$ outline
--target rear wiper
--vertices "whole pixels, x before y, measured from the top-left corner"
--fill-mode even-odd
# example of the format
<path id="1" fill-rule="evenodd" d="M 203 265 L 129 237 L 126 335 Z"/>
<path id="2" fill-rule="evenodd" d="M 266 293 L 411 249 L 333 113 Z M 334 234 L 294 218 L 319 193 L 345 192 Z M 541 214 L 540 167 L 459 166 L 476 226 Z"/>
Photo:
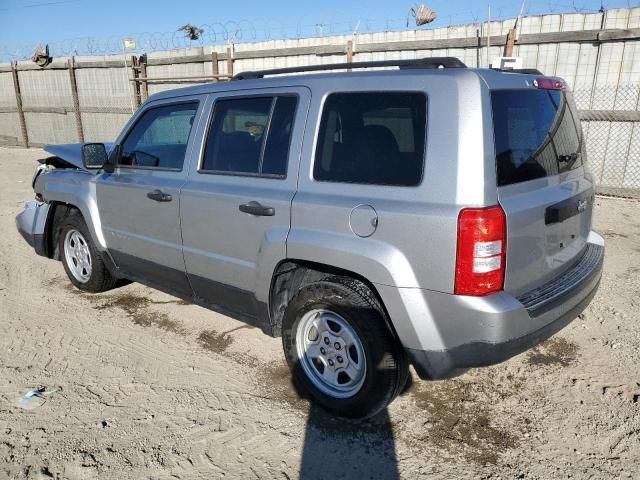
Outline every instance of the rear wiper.
<path id="1" fill-rule="evenodd" d="M 573 154 L 566 155 L 562 155 L 558 158 L 560 162 L 565 162 L 574 161 L 577 159 L 578 155 L 577 153 L 571 153 Z"/>
<path id="2" fill-rule="evenodd" d="M 569 163 L 568 167 L 570 167 L 574 164 L 578 157 L 578 153 L 571 153 L 573 154 L 566 155 L 562 155 L 558 157 L 558 161 L 561 163 Z"/>

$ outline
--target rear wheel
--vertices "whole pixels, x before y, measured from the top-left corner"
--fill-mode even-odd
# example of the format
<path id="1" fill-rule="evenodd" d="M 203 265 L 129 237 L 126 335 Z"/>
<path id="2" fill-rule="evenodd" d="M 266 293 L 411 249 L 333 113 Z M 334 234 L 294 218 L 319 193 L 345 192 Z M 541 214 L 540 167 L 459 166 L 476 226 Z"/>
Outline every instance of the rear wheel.
<path id="1" fill-rule="evenodd" d="M 112 289 L 116 285 L 117 279 L 111 275 L 94 245 L 85 222 L 79 213 L 73 212 L 62 221 L 59 238 L 59 248 L 66 273 L 73 285 L 81 290 L 96 293 Z"/>
<path id="2" fill-rule="evenodd" d="M 349 278 L 333 276 L 311 284 L 301 289 L 293 298 L 286 309 L 283 320 L 283 348 L 296 385 L 323 407 L 342 416 L 354 418 L 367 418 L 381 411 L 397 396 L 407 381 L 408 365 L 405 353 L 388 324 L 385 314 L 372 292 L 361 282 Z"/>

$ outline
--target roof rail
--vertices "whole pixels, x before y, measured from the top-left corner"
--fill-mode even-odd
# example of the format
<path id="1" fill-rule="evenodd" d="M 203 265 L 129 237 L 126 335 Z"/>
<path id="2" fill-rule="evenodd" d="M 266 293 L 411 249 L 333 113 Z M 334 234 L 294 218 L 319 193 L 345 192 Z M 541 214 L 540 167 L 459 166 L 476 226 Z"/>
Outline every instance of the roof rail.
<path id="1" fill-rule="evenodd" d="M 295 67 L 289 67 L 256 71 L 248 71 L 239 73 L 233 76 L 231 80 L 257 79 L 272 75 L 344 69 L 358 69 L 384 67 L 398 67 L 401 69 L 424 69 L 447 68 L 466 68 L 465 64 L 457 58 L 453 57 L 432 57 L 412 60 L 393 60 L 345 63 L 341 63 Z"/>

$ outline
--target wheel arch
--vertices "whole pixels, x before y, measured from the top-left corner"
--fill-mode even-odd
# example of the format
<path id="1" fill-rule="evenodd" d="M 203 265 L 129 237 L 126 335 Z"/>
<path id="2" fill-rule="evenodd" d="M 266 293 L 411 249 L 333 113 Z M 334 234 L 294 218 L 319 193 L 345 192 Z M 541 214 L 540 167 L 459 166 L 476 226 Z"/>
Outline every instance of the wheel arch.
<path id="1" fill-rule="evenodd" d="M 45 253 L 47 257 L 57 260 L 61 259 L 58 247 L 59 241 L 58 243 L 62 221 L 70 215 L 72 211 L 77 211 L 81 214 L 80 210 L 76 206 L 57 201 L 51 201 L 45 226 L 45 234 L 44 239 Z"/>
<path id="2" fill-rule="evenodd" d="M 59 250 L 59 237 L 63 222 L 66 218 L 75 213 L 81 217 L 88 229 L 92 240 L 98 251 L 108 271 L 115 277 L 120 277 L 118 268 L 112 258 L 106 250 L 102 250 L 96 241 L 94 232 L 91 227 L 91 223 L 87 221 L 87 217 L 78 206 L 66 202 L 53 200 L 49 202 L 50 206 L 45 226 L 44 239 L 45 256 L 55 260 L 62 260 L 61 254 Z"/>
<path id="3" fill-rule="evenodd" d="M 286 306 L 294 295 L 303 287 L 331 275 L 353 278 L 361 282 L 372 292 L 383 311 L 393 332 L 397 335 L 383 300 L 374 283 L 359 273 L 333 265 L 298 259 L 284 259 L 277 264 L 272 274 L 269 295 L 269 303 L 268 308 L 272 330 L 274 336 L 281 336 L 282 320 Z"/>
<path id="4" fill-rule="evenodd" d="M 68 170 L 63 170 L 59 172 L 55 171 L 45 175 L 40 175 L 37 179 L 37 186 L 46 202 L 65 205 L 80 212 L 86 224 L 96 248 L 101 252 L 106 250 L 106 243 L 102 231 L 95 193 L 95 182 L 90 178 L 88 173 Z"/>

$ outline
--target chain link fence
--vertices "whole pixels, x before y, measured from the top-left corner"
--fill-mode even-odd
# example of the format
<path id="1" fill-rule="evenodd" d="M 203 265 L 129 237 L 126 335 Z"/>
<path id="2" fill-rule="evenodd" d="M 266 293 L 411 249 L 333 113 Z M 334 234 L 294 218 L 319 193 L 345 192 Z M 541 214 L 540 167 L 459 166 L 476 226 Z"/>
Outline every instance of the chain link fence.
<path id="1" fill-rule="evenodd" d="M 574 95 L 581 117 L 586 143 L 589 167 L 596 180 L 598 193 L 617 196 L 640 198 L 640 86 L 636 82 L 595 88 L 575 90 Z"/>

